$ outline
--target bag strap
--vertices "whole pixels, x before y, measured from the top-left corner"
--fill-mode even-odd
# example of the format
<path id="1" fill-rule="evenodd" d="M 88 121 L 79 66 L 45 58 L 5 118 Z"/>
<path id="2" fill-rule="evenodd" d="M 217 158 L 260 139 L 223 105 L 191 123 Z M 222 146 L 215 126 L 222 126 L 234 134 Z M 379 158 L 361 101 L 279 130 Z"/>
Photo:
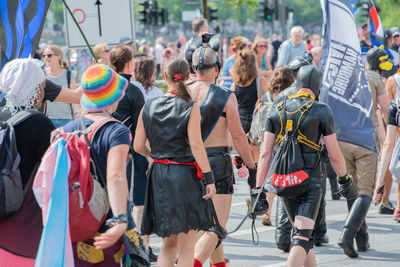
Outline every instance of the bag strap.
<path id="1" fill-rule="evenodd" d="M 93 151 L 92 146 L 92 141 L 99 129 L 103 126 L 110 122 L 116 122 L 121 123 L 117 120 L 112 118 L 111 117 L 102 119 L 95 122 L 88 127 L 86 128 L 84 124 L 83 117 L 81 117 L 80 119 L 82 130 L 83 128 L 83 133 L 89 147 L 91 157 L 93 160 L 94 170 L 101 180 L 103 187 L 107 186 L 106 185 L 106 180 L 98 169 L 97 166 L 99 166 L 98 162 L 97 157 Z"/>
<path id="2" fill-rule="evenodd" d="M 27 119 L 35 115 L 39 115 L 41 113 L 37 111 L 32 109 L 25 109 L 27 110 L 22 110 L 18 112 L 7 120 L 7 123 L 13 125 L 11 126 L 15 126 L 21 123 Z"/>
<path id="3" fill-rule="evenodd" d="M 262 96 L 262 93 L 260 80 L 260 76 L 258 75 L 256 79 L 256 83 L 257 91 L 258 100 L 260 100 Z"/>
<path id="4" fill-rule="evenodd" d="M 72 75 L 71 70 L 67 69 L 67 82 L 68 88 L 70 88 L 71 80 L 71 73 Z"/>
<path id="5" fill-rule="evenodd" d="M 298 122 L 297 123 L 295 130 L 294 130 L 292 135 L 294 136 L 299 129 L 300 124 L 302 123 L 308 114 L 311 108 L 315 103 L 315 101 L 311 101 L 308 105 L 307 102 L 298 110 L 301 111 L 301 115 Z M 287 132 L 286 123 L 287 119 L 286 118 L 286 103 L 287 99 L 285 99 L 283 105 L 283 118 L 282 123 L 284 124 L 280 126 L 283 127 L 285 127 L 285 137 L 288 133 Z"/>

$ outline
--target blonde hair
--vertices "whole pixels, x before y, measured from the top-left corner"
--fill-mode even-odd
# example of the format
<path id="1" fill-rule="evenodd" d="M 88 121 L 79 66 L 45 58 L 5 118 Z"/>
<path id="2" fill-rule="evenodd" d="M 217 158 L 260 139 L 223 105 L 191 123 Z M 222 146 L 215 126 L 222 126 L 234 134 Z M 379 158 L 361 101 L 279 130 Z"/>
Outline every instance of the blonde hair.
<path id="1" fill-rule="evenodd" d="M 61 47 L 56 45 L 48 45 L 44 50 L 44 51 L 51 50 L 53 51 L 55 55 L 60 56 L 60 58 L 59 62 L 61 67 L 67 69 L 68 69 L 68 64 L 63 60 L 64 56 L 64 55 L 63 51 Z M 44 52 L 43 53 L 44 55 Z"/>
<path id="2" fill-rule="evenodd" d="M 267 39 L 263 38 L 256 38 L 253 43 L 252 48 L 252 49 L 257 56 L 257 46 L 261 43 L 265 43 L 267 46 L 267 51 L 268 49 L 269 41 Z"/>
<path id="3" fill-rule="evenodd" d="M 100 43 L 102 44 L 98 44 L 93 47 L 93 53 L 95 54 L 96 58 L 99 58 L 101 53 L 101 52 L 105 52 L 103 51 L 107 49 L 105 48 L 108 48 L 108 45 L 105 43 Z"/>

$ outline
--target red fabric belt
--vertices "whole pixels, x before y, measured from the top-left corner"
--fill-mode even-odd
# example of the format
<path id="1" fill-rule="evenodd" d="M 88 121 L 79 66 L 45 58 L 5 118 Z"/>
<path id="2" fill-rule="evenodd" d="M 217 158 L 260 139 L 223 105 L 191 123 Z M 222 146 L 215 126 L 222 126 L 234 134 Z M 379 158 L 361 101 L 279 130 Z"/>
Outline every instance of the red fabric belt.
<path id="1" fill-rule="evenodd" d="M 197 163 L 198 162 L 178 162 L 170 160 L 160 159 L 154 159 L 153 163 L 154 162 L 163 164 L 167 164 L 184 165 L 190 165 L 195 167 L 196 169 L 197 174 L 197 178 L 200 180 L 204 179 L 203 178 L 202 170 L 201 169 Z"/>

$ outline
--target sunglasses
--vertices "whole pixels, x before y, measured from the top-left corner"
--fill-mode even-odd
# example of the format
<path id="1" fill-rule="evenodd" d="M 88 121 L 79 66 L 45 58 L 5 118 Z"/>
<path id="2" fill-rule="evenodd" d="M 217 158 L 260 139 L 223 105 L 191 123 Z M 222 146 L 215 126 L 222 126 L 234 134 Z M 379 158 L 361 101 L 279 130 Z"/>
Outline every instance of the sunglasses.
<path id="1" fill-rule="evenodd" d="M 46 58 L 50 58 L 54 55 L 57 55 L 55 54 L 43 54 L 42 57 L 44 58 L 48 57 Z"/>
<path id="2" fill-rule="evenodd" d="M 105 49 L 105 50 L 102 51 L 104 52 L 110 52 L 110 50 L 109 49 Z"/>
<path id="3" fill-rule="evenodd" d="M 267 48 L 267 45 L 259 45 L 256 47 L 261 48 Z"/>

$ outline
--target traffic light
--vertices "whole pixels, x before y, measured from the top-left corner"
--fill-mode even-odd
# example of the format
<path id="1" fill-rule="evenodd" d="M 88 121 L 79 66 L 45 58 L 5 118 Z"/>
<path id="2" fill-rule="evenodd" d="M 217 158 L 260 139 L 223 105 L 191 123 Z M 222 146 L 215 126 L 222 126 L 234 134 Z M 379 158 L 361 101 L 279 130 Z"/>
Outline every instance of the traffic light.
<path id="1" fill-rule="evenodd" d="M 157 0 L 152 0 L 151 3 L 151 13 L 150 11 L 151 17 L 151 25 L 158 25 L 158 5 Z"/>
<path id="2" fill-rule="evenodd" d="M 272 19 L 273 10 L 267 7 L 265 8 L 264 9 L 264 16 L 266 21 L 271 21 Z"/>
<path id="3" fill-rule="evenodd" d="M 272 21 L 273 19 L 274 9 L 271 9 L 268 4 L 268 0 L 263 0 L 265 1 L 259 1 L 259 3 L 260 7 L 258 9 L 259 13 L 258 17 L 262 19 L 263 20 L 268 21 Z"/>
<path id="4" fill-rule="evenodd" d="M 139 21 L 146 25 L 151 23 L 150 10 L 150 5 L 149 1 L 141 1 L 140 3 L 139 1 L 139 6 L 143 7 L 143 9 L 139 10 L 139 13 L 141 14 L 141 18 L 140 16 Z"/>
<path id="5" fill-rule="evenodd" d="M 218 16 L 216 14 L 218 10 L 218 8 L 214 7 L 208 7 L 208 21 L 211 22 L 214 20 L 218 20 Z"/>
<path id="6" fill-rule="evenodd" d="M 168 23 L 169 22 L 168 18 L 169 12 L 168 14 L 168 9 L 164 8 L 162 8 L 161 11 L 160 16 L 161 14 L 161 21 L 162 25 L 164 25 Z"/>

